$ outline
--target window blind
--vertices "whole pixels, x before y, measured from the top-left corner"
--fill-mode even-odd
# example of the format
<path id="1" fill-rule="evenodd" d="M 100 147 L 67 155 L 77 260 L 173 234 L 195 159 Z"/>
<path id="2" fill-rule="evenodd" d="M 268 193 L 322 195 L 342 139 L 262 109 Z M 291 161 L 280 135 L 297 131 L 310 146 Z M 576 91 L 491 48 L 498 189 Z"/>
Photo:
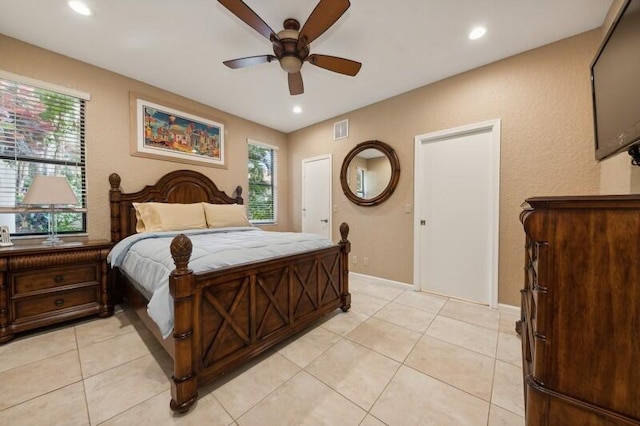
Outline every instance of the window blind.
<path id="1" fill-rule="evenodd" d="M 277 178 L 277 148 L 269 145 L 254 141 L 249 140 L 248 145 L 248 171 L 249 191 L 248 212 L 249 220 L 253 223 L 275 223 L 277 220 L 277 190 L 276 186 Z"/>
<path id="2" fill-rule="evenodd" d="M 84 208 L 86 203 L 85 142 L 85 99 L 71 95 L 0 77 L 0 212 L 0 225 L 9 226 L 11 234 L 18 235 L 44 234 L 48 231 L 48 225 L 45 214 L 36 210 L 25 212 L 21 203 L 35 175 L 61 176 L 66 178 L 78 198 L 77 208 Z M 86 220 L 85 213 L 58 212 L 55 216 L 59 233 L 86 232 Z"/>

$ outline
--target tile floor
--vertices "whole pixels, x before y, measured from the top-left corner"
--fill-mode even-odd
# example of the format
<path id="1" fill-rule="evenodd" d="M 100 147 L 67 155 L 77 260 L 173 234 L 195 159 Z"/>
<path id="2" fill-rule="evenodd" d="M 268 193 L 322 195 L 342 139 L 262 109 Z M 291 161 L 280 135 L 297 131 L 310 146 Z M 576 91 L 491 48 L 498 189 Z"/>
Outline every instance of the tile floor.
<path id="1" fill-rule="evenodd" d="M 345 314 L 338 311 L 304 334 L 282 344 L 242 370 L 201 389 L 198 402 L 187 415 L 172 415 L 169 409 L 171 360 L 136 317 L 126 309 L 107 319 L 91 319 L 23 336 L 0 347 L 0 425 L 237 425 L 524 425 L 520 341 L 514 331 L 515 316 L 484 307 L 411 290 L 397 285 L 376 283 L 358 275 L 351 279 L 352 310 Z"/>

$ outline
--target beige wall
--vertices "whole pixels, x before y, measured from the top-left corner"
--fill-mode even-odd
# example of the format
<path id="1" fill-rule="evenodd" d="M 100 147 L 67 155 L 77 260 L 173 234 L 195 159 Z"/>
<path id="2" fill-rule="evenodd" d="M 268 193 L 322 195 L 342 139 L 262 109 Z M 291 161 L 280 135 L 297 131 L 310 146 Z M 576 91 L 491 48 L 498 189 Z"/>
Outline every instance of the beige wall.
<path id="1" fill-rule="evenodd" d="M 600 189 L 600 194 L 617 194 L 640 193 L 640 173 L 639 168 L 631 165 L 631 157 L 625 152 L 623 152 L 601 162 Z M 614 0 L 601 29 L 601 42 L 613 23 L 613 21 L 623 6 L 624 0 Z"/>
<path id="2" fill-rule="evenodd" d="M 519 206 L 526 197 L 537 195 L 584 194 L 599 192 L 600 169 L 593 159 L 593 143 L 588 66 L 601 39 L 600 31 L 596 30 L 456 76 L 287 135 L 139 82 L 0 35 L 0 69 L 90 93 L 87 127 L 88 196 L 88 230 L 91 238 L 109 238 L 108 175 L 114 171 L 122 175 L 124 191 L 134 191 L 172 169 L 191 168 L 206 174 L 229 193 L 239 184 L 246 188 L 246 139 L 250 138 L 279 146 L 279 163 L 286 166 L 279 170 L 279 226 L 269 228 L 301 230 L 301 159 L 333 153 L 334 223 L 350 222 L 353 254 L 370 259 L 370 266 L 352 265 L 354 271 L 408 283 L 412 282 L 413 215 L 405 212 L 405 205 L 413 206 L 413 143 L 416 135 L 498 118 L 502 118 L 499 302 L 515 305 L 519 303 L 518 291 L 522 284 L 522 245 L 524 236 L 518 221 Z M 227 170 L 134 157 L 129 154 L 129 94 L 132 90 L 226 124 Z M 374 139 L 382 140 L 396 149 L 402 166 L 399 186 L 389 201 L 374 207 L 358 207 L 349 202 L 340 190 L 338 178 L 342 159 L 356 143 Z M 350 119 L 350 138 L 332 141 L 332 122 L 345 118 Z"/>
<path id="3" fill-rule="evenodd" d="M 86 143 L 88 198 L 88 231 L 90 238 L 110 238 L 108 195 L 109 185 L 107 176 L 116 171 L 122 178 L 122 188 L 126 191 L 140 190 L 143 185 L 154 182 L 162 175 L 170 171 L 187 168 L 202 172 L 214 181 L 221 189 L 231 195 L 237 185 L 241 185 L 244 190 L 243 196 L 247 201 L 247 138 L 271 144 L 280 147 L 278 152 L 280 164 L 287 164 L 287 138 L 285 134 L 181 97 L 137 81 L 4 36 L 0 34 L 0 69 L 32 78 L 76 89 L 91 94 L 91 99 L 87 106 Z M 130 119 L 129 96 L 131 90 L 178 108 L 224 124 L 227 162 L 227 170 L 130 156 Z M 285 230 L 289 229 L 288 202 L 287 198 L 289 177 L 286 166 L 279 171 L 278 179 L 279 201 L 279 222 L 277 226 L 269 226 L 268 229 Z"/>
<path id="4" fill-rule="evenodd" d="M 333 185 L 334 223 L 349 222 L 351 229 L 352 254 L 369 258 L 370 266 L 351 265 L 352 271 L 408 283 L 413 283 L 413 215 L 405 213 L 405 205 L 413 205 L 413 164 L 414 136 L 493 119 L 502 119 L 501 151 L 500 210 L 499 302 L 519 306 L 519 290 L 522 284 L 524 234 L 518 219 L 521 204 L 527 197 L 543 195 L 592 194 L 599 191 L 599 165 L 594 161 L 589 65 L 600 42 L 600 33 L 598 29 L 536 49 L 418 89 L 293 133 L 289 135 L 289 151 L 291 220 L 294 230 L 301 230 L 300 207 L 300 173 L 302 159 L 329 153 L 333 153 Z M 340 190 L 339 173 L 342 160 L 356 143 L 376 138 L 391 145 L 400 157 L 401 173 L 398 188 L 388 201 L 376 207 L 360 207 L 350 203 Z M 333 122 L 349 118 L 349 139 L 332 141 Z M 469 206 L 469 215 L 473 215 L 473 206 Z M 463 268 L 465 259 L 460 259 Z"/>

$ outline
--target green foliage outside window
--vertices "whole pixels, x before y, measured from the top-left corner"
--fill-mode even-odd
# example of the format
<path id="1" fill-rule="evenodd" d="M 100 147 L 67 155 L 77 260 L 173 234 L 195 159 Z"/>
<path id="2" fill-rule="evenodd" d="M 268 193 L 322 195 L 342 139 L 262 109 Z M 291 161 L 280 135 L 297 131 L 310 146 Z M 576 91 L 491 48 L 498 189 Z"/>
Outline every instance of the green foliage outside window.
<path id="1" fill-rule="evenodd" d="M 249 218 L 252 222 L 261 223 L 271 223 L 276 221 L 276 210 L 275 173 L 275 150 L 260 145 L 249 143 L 248 148 L 248 171 L 249 191 L 248 212 Z"/>
<path id="2" fill-rule="evenodd" d="M 84 128 L 84 100 L 71 96 L 11 81 L 0 79 L 0 183 L 0 207 L 19 207 L 35 175 L 47 175 L 64 176 L 74 191 L 79 201 L 78 207 L 84 206 L 85 197 Z M 15 213 L 3 214 L 2 224 L 9 225 L 13 235 L 46 234 L 49 228 L 48 213 L 44 212 Z M 85 213 L 55 213 L 58 232 L 84 232 L 86 228 Z"/>

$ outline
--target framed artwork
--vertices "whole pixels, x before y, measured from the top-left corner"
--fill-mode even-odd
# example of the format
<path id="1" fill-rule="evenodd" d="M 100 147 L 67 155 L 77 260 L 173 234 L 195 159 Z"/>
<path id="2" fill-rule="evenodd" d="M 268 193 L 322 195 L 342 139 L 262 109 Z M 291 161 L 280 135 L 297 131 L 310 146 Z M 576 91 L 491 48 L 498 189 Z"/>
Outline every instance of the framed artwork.
<path id="1" fill-rule="evenodd" d="M 215 121 L 201 117 L 144 99 L 132 93 L 130 101 L 132 112 L 132 129 L 131 154 L 135 156 L 154 158 L 162 160 L 216 167 L 226 167 L 225 158 L 224 125 Z"/>

